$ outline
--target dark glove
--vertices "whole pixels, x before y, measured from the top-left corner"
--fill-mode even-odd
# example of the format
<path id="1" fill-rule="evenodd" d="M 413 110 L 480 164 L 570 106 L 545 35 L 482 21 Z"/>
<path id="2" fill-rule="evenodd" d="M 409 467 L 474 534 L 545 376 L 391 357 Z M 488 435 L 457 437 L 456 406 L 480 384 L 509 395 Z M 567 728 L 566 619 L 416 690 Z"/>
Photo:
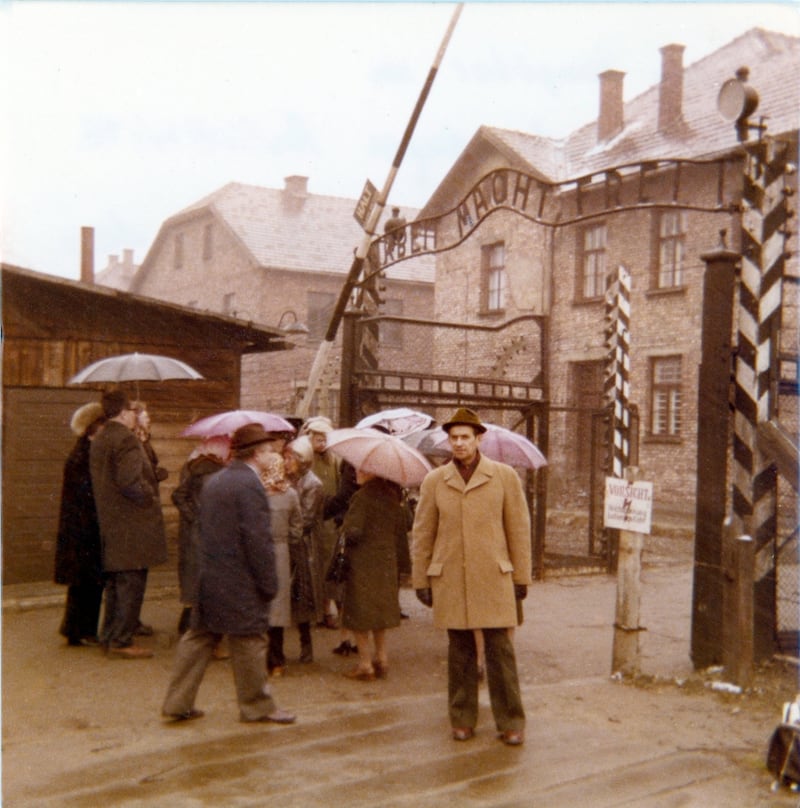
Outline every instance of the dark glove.
<path id="1" fill-rule="evenodd" d="M 415 590 L 417 599 L 427 607 L 432 607 L 432 592 L 431 588 L 424 588 Z"/>
<path id="2" fill-rule="evenodd" d="M 527 596 L 527 585 L 518 584 L 514 584 L 514 592 L 516 600 L 524 600 Z"/>

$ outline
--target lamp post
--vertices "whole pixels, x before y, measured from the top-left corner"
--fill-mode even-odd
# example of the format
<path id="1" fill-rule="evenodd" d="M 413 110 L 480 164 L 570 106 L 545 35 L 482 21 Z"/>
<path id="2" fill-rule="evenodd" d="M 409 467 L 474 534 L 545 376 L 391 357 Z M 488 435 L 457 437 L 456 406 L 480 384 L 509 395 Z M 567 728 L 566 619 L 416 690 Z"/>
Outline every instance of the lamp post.
<path id="1" fill-rule="evenodd" d="M 287 309 L 281 314 L 276 328 L 288 334 L 309 334 L 309 329 L 304 323 L 300 322 L 296 313 L 294 310 Z M 290 322 L 284 326 L 284 319 L 288 316 L 292 318 Z"/>

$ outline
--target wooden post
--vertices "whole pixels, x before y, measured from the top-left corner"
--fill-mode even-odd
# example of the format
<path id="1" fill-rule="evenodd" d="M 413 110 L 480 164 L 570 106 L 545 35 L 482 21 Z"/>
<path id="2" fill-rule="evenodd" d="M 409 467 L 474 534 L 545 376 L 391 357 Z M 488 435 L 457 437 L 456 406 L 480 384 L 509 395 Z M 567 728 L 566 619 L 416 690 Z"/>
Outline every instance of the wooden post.
<path id="1" fill-rule="evenodd" d="M 722 637 L 723 645 L 723 663 L 728 680 L 744 689 L 751 686 L 753 679 L 754 652 L 754 543 L 749 535 L 735 535 L 733 526 L 730 520 L 726 522 L 723 536 L 723 568 L 724 572 Z"/>
<path id="2" fill-rule="evenodd" d="M 612 673 L 620 673 L 624 675 L 634 675 L 639 672 L 640 664 L 639 632 L 643 630 L 640 624 L 641 588 L 641 556 L 644 534 L 620 529 L 619 534 L 617 577 L 617 590 L 612 661 Z M 642 479 L 641 471 L 635 467 L 627 467 L 625 471 L 625 479 L 629 482 L 635 482 Z"/>

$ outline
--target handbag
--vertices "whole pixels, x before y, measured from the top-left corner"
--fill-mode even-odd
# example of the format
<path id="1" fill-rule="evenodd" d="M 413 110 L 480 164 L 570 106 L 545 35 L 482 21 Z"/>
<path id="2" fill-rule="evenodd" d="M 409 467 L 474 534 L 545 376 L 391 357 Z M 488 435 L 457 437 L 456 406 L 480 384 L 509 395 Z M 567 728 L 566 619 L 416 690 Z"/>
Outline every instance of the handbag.
<path id="1" fill-rule="evenodd" d="M 336 584 L 342 584 L 346 582 L 349 571 L 349 562 L 345 550 L 345 537 L 343 532 L 339 537 L 325 576 L 326 581 Z"/>

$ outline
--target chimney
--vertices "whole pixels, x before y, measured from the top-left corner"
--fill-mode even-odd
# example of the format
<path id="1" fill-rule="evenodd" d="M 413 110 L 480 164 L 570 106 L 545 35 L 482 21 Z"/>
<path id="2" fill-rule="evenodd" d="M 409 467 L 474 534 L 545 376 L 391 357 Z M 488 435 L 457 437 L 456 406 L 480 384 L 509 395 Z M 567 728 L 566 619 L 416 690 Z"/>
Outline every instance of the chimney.
<path id="1" fill-rule="evenodd" d="M 81 253 L 80 276 L 81 282 L 88 284 L 94 284 L 94 229 L 91 227 L 81 227 Z"/>
<path id="2" fill-rule="evenodd" d="M 624 125 L 623 104 L 623 86 L 624 72 L 615 70 L 608 70 L 599 74 L 600 84 L 600 111 L 597 126 L 598 142 L 607 142 L 622 131 Z"/>
<path id="3" fill-rule="evenodd" d="M 292 175 L 285 178 L 285 191 L 293 196 L 304 197 L 308 195 L 307 187 L 308 177 L 299 175 Z"/>
<path id="4" fill-rule="evenodd" d="M 117 266 L 118 262 L 118 255 L 114 254 L 109 254 L 108 259 L 108 268 L 113 270 Z"/>
<path id="5" fill-rule="evenodd" d="M 664 132 L 682 121 L 683 69 L 683 58 L 684 46 L 679 44 L 669 44 L 660 49 L 662 56 L 662 72 L 659 90 L 658 131 Z"/>
<path id="6" fill-rule="evenodd" d="M 126 247 L 123 251 L 122 263 L 123 269 L 128 271 L 133 269 L 133 258 L 134 250 Z"/>

